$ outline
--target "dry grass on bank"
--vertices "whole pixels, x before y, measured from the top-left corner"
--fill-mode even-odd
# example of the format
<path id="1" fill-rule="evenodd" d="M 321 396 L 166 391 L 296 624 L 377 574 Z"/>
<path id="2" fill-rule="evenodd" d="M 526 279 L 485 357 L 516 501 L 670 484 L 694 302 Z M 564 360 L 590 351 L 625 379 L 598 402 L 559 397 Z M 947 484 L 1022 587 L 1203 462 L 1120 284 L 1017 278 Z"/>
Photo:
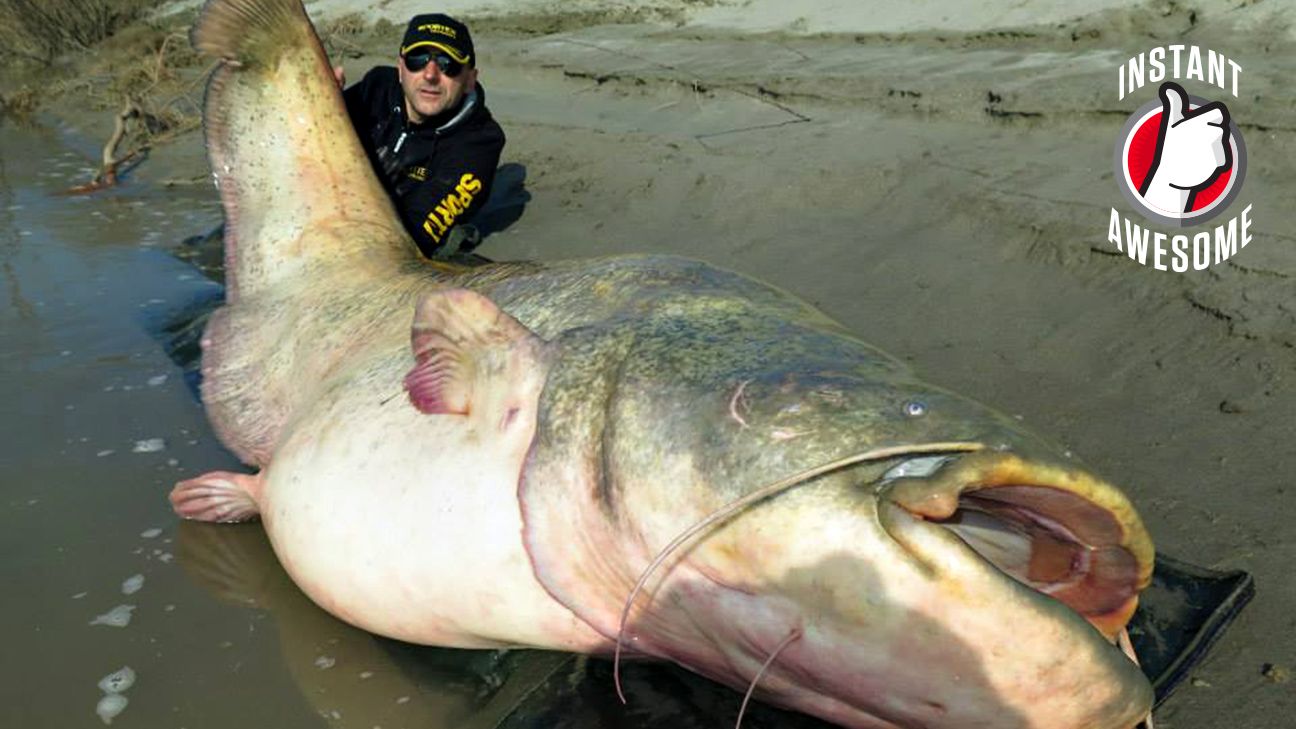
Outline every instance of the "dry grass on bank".
<path id="1" fill-rule="evenodd" d="M 202 92 L 203 62 L 191 48 L 186 34 L 193 17 L 174 16 L 159 20 L 151 15 L 161 0 L 0 0 L 0 59 L 10 61 L 9 91 L 0 95 L 0 115 L 21 118 L 43 110 L 74 115 L 82 120 L 94 119 L 96 113 L 113 120 L 114 130 L 104 149 L 102 166 L 94 184 L 104 180 L 115 183 L 118 169 L 128 161 L 141 161 L 149 149 L 199 126 Z"/>
<path id="2" fill-rule="evenodd" d="M 188 32 L 197 15 L 196 9 L 158 18 L 153 12 L 164 0 L 0 0 L 0 62 L 9 61 L 8 89 L 0 88 L 0 117 L 22 119 L 42 110 L 85 117 L 85 112 L 93 112 L 113 128 L 105 145 L 99 174 L 84 187 L 85 191 L 115 184 L 118 171 L 143 161 L 149 150 L 200 127 L 204 83 L 215 63 L 198 55 L 189 43 Z M 400 32 L 387 21 L 372 22 L 361 13 L 350 13 L 318 24 L 319 35 L 332 59 L 362 56 L 379 36 L 389 42 Z M 22 66 L 24 73 L 12 72 Z"/>
<path id="3" fill-rule="evenodd" d="M 61 54 L 78 49 L 89 49 L 161 4 L 159 0 L 0 0 L 0 57 L 10 57 L 47 65 Z"/>
<path id="4" fill-rule="evenodd" d="M 325 20 L 317 24 L 317 32 L 331 60 L 336 64 L 347 58 L 356 58 L 373 51 L 375 47 L 385 48 L 396 44 L 404 30 L 385 19 L 373 20 L 364 13 L 354 12 Z"/>

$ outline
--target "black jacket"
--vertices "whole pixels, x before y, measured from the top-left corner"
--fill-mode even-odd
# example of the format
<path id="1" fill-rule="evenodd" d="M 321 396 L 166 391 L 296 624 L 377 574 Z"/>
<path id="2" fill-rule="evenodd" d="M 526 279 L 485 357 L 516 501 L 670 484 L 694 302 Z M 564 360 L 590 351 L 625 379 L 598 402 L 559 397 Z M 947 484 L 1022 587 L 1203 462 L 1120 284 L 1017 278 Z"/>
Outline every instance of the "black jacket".
<path id="1" fill-rule="evenodd" d="M 486 203 L 506 137 L 485 105 L 485 94 L 480 85 L 466 95 L 460 105 L 420 124 L 411 123 L 406 114 L 403 94 L 395 67 L 375 67 L 360 81 L 345 89 L 344 96 L 350 118 L 379 177 L 393 199 L 404 224 L 423 253 L 429 256 L 445 242 L 447 232 L 456 224 L 468 221 Z"/>

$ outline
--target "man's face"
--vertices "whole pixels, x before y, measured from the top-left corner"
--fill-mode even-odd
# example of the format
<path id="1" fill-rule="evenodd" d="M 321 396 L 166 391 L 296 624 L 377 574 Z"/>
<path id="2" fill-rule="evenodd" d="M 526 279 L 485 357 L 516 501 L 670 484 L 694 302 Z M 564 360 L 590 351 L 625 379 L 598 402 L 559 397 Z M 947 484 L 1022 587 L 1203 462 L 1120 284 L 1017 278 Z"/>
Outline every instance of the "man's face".
<path id="1" fill-rule="evenodd" d="M 464 67 L 456 77 L 452 78 L 442 71 L 434 59 L 418 71 L 412 71 L 407 66 L 404 57 L 399 57 L 397 65 L 400 81 L 406 100 L 406 110 L 411 122 L 418 123 L 458 105 L 464 94 L 475 86 L 477 75 L 476 68 Z"/>

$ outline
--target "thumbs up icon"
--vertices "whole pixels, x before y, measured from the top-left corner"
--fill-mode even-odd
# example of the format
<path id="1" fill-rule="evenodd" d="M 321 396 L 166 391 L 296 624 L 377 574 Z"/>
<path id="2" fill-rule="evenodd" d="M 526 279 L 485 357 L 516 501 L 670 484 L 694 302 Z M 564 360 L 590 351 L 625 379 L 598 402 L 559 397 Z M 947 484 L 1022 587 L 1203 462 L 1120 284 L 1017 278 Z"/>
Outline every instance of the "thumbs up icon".
<path id="1" fill-rule="evenodd" d="M 1231 168 L 1233 162 L 1229 137 L 1230 114 L 1222 102 L 1214 102 L 1191 109 L 1187 94 L 1181 86 L 1173 82 L 1165 82 L 1159 88 L 1162 110 L 1155 156 L 1138 192 L 1149 206 L 1177 215 L 1192 210 L 1196 194 L 1209 186 L 1224 172 Z"/>

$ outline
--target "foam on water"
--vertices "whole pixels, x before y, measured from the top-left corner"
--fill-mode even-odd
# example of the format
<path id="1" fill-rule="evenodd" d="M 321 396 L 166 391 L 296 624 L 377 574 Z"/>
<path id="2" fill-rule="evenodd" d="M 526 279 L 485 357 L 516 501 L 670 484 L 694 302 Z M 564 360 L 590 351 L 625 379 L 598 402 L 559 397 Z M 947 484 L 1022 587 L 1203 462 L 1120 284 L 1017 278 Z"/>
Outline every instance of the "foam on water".
<path id="1" fill-rule="evenodd" d="M 127 690 L 133 686 L 137 677 L 135 672 L 130 666 L 123 666 L 122 668 L 105 676 L 99 681 L 98 686 L 105 694 L 119 694 Z"/>
<path id="2" fill-rule="evenodd" d="M 105 725 L 111 725 L 112 721 L 124 710 L 129 702 L 127 698 L 119 694 L 109 694 L 101 698 L 96 707 L 96 713 Z"/>
<path id="3" fill-rule="evenodd" d="M 136 441 L 132 449 L 133 453 L 145 453 L 160 452 L 166 448 L 166 441 L 162 438 L 151 438 L 142 440 Z"/>
<path id="4" fill-rule="evenodd" d="M 133 611 L 137 608 L 135 605 L 123 604 L 116 607 L 106 613 L 100 615 L 89 622 L 89 625 L 103 625 L 122 628 L 127 627 L 131 621 Z"/>
<path id="5" fill-rule="evenodd" d="M 122 593 L 126 595 L 131 595 L 139 591 L 143 586 L 146 578 L 141 574 L 136 574 L 123 581 L 121 588 Z"/>

